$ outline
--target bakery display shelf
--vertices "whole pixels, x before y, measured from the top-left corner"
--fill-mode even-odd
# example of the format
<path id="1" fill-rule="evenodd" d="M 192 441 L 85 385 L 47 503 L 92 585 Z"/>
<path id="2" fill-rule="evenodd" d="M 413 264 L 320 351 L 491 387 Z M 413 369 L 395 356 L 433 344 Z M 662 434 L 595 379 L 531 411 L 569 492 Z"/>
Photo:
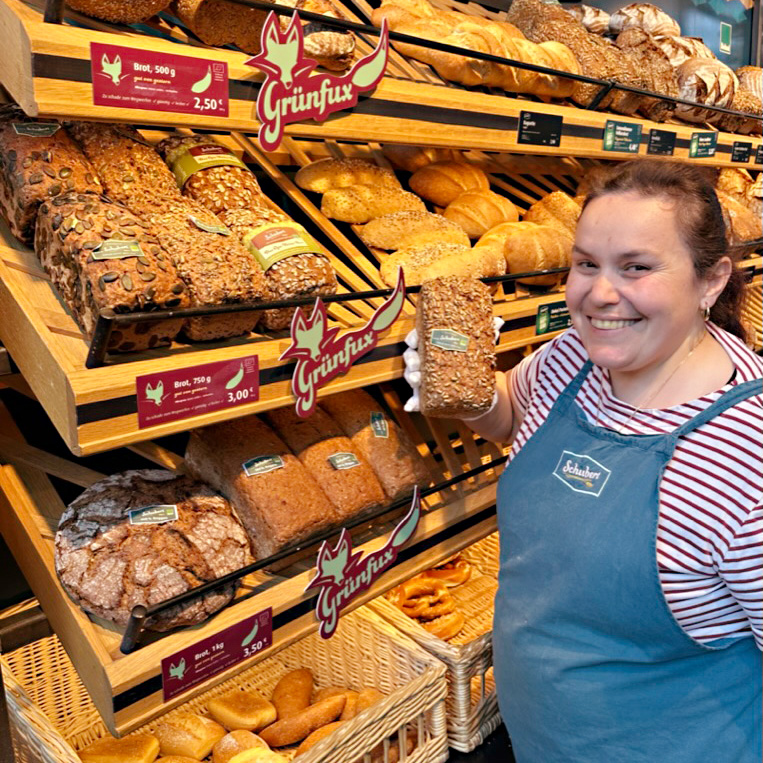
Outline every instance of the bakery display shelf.
<path id="1" fill-rule="evenodd" d="M 36 435 L 32 415 L 14 421 L 5 406 L 0 407 L 0 470 L 0 530 L 55 631 L 61 639 L 108 728 L 123 734 L 283 647 L 317 628 L 315 592 L 304 593 L 314 574 L 312 566 L 318 549 L 304 550 L 290 566 L 273 574 L 262 570 L 244 578 L 234 601 L 203 624 L 165 634 L 146 633 L 145 643 L 129 655 L 121 652 L 123 629 L 97 617 L 89 617 L 66 595 L 54 569 L 54 535 L 65 504 L 59 492 L 62 482 L 86 488 L 104 475 L 72 457 L 43 451 L 25 442 Z M 423 456 L 434 486 L 452 479 L 454 483 L 423 499 L 424 510 L 417 531 L 395 561 L 370 587 L 349 604 L 344 613 L 493 532 L 496 526 L 494 504 L 497 479 L 503 468 L 504 449 L 475 437 L 463 423 L 431 419 L 405 413 L 391 388 L 384 386 L 380 390 L 394 418 L 412 439 Z M 273 614 L 273 646 L 193 687 L 164 704 L 160 661 L 270 607 Z M 152 440 L 108 455 L 108 459 L 137 468 L 156 465 L 175 470 L 183 468 L 182 457 Z M 381 548 L 405 509 L 401 508 L 397 517 L 366 523 L 353 531 L 354 547 L 367 553 Z"/>
<path id="2" fill-rule="evenodd" d="M 118 27 L 78 18 L 77 25 L 44 23 L 42 0 L 1 0 L 0 5 L 0 27 L 9 43 L 0 50 L 0 82 L 30 116 L 79 118 L 245 130 L 257 129 L 255 103 L 261 79 L 259 72 L 245 65 L 248 55 L 237 51 L 201 46 L 164 14 L 149 28 L 152 34 L 137 34 L 132 27 Z M 394 53 L 389 73 L 368 98 L 364 94 L 355 108 L 332 115 L 323 123 L 309 121 L 286 126 L 286 134 L 300 137 L 331 137 L 348 140 L 370 140 L 467 148 L 515 150 L 543 154 L 570 154 L 611 159 L 632 156 L 602 149 L 608 119 L 641 125 L 640 154 L 646 153 L 650 129 L 665 129 L 665 124 L 528 99 L 446 85 Z M 210 58 L 227 64 L 229 76 L 229 111 L 227 117 L 94 105 L 90 52 L 91 42 L 133 47 L 162 54 L 180 54 L 201 60 L 205 71 Z M 562 116 L 564 121 L 560 147 L 518 144 L 517 127 L 522 110 Z M 718 132 L 716 156 L 693 158 L 692 162 L 720 166 L 731 166 L 733 144 L 740 140 L 750 145 L 753 157 L 762 139 Z M 676 124 L 669 127 L 676 133 L 675 159 L 688 159 L 691 136 L 702 127 Z M 369 50 L 369 43 L 361 38 L 358 51 Z M 348 10 L 349 19 L 359 18 Z"/>

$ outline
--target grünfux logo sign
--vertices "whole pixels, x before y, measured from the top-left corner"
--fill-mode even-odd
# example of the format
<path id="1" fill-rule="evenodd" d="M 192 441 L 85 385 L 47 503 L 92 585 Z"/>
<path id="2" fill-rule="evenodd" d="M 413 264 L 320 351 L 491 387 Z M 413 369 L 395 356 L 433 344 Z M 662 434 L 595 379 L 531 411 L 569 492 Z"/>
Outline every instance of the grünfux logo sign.
<path id="1" fill-rule="evenodd" d="M 578 454 L 565 450 L 561 455 L 553 474 L 575 492 L 591 494 L 596 497 L 600 496 L 612 472 L 594 459 L 584 454 Z"/>

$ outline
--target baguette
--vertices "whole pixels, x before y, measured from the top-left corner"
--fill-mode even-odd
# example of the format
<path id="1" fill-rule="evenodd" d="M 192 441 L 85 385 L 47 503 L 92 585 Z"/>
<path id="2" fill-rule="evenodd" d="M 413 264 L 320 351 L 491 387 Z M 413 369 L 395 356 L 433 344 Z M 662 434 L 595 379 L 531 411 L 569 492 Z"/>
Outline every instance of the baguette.
<path id="1" fill-rule="evenodd" d="M 346 699 L 344 695 L 337 695 L 326 699 L 310 706 L 298 713 L 279 720 L 267 727 L 260 733 L 260 737 L 271 747 L 281 747 L 297 743 L 304 739 L 317 729 L 337 719 L 342 712 Z"/>
<path id="2" fill-rule="evenodd" d="M 400 189 L 358 184 L 351 186 L 329 190 L 322 197 L 321 212 L 328 217 L 349 223 L 361 224 L 369 222 L 371 219 L 396 212 L 409 211 L 427 211 L 424 202 L 414 194 Z"/>
<path id="3" fill-rule="evenodd" d="M 471 239 L 479 238 L 491 228 L 503 222 L 513 222 L 519 220 L 519 213 L 510 200 L 503 196 L 488 190 L 486 191 L 466 191 L 453 200 L 444 210 L 443 216 L 460 225 Z"/>
<path id="4" fill-rule="evenodd" d="M 410 178 L 410 187 L 416 194 L 440 207 L 446 207 L 462 193 L 469 190 L 489 191 L 489 181 L 486 174 L 479 168 L 473 165 L 461 162 L 437 162 L 425 166 L 416 171 Z"/>
<path id="5" fill-rule="evenodd" d="M 427 212 L 399 212 L 373 219 L 359 230 L 358 236 L 369 246 L 390 250 L 407 248 L 437 243 L 459 244 L 466 247 L 470 245 L 468 236 L 460 226 L 440 215 Z"/>
<path id="6" fill-rule="evenodd" d="M 338 159 L 332 158 L 325 158 L 313 162 L 299 169 L 295 176 L 295 183 L 302 189 L 319 193 L 325 193 L 333 189 L 344 188 L 360 184 L 375 186 L 381 186 L 397 189 L 401 188 L 400 184 L 392 170 L 359 159 L 349 158 Z"/>

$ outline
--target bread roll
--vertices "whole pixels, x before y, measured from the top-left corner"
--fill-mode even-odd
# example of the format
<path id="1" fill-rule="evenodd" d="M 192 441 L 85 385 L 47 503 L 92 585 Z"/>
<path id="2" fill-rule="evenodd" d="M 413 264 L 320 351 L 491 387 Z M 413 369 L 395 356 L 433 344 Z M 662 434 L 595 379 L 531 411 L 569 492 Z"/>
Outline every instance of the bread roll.
<path id="1" fill-rule="evenodd" d="M 574 237 L 578 219 L 582 210 L 580 206 L 572 198 L 562 191 L 554 191 L 533 204 L 527 211 L 523 217 L 525 221 L 533 222 L 558 228 Z"/>
<path id="2" fill-rule="evenodd" d="M 735 72 L 739 81 L 739 87 L 744 90 L 751 92 L 763 101 L 763 67 L 749 65 L 738 68 Z"/>
<path id="3" fill-rule="evenodd" d="M 266 746 L 262 747 L 250 748 L 242 751 L 230 759 L 229 763 L 289 763 L 290 759 L 289 757 L 271 750 Z"/>
<path id="4" fill-rule="evenodd" d="M 565 9 L 590 32 L 596 34 L 606 34 L 609 28 L 610 14 L 599 8 L 580 3 Z"/>
<path id="5" fill-rule="evenodd" d="M 271 699 L 277 711 L 277 718 L 282 719 L 296 715 L 309 707 L 314 683 L 312 673 L 308 668 L 294 669 L 280 678 L 275 687 Z"/>
<path id="6" fill-rule="evenodd" d="M 444 209 L 443 216 L 460 225 L 471 239 L 478 238 L 491 228 L 502 222 L 510 222 L 519 220 L 519 214 L 513 203 L 507 197 L 488 191 L 467 191 L 461 194 Z"/>
<path id="7" fill-rule="evenodd" d="M 73 9 L 89 16 L 111 22 L 128 24 L 144 22 L 164 9 L 169 5 L 170 0 L 67 0 L 67 4 Z"/>
<path id="8" fill-rule="evenodd" d="M 718 174 L 716 185 L 716 189 L 729 194 L 742 203 L 748 189 L 752 184 L 752 178 L 747 170 L 739 168 L 722 168 Z"/>
<path id="9" fill-rule="evenodd" d="M 251 692 L 236 689 L 226 694 L 212 699 L 207 704 L 207 709 L 211 717 L 230 731 L 240 729 L 251 731 L 255 731 L 265 727 L 276 720 L 277 714 L 275 706 L 267 700 Z"/>
<path id="10" fill-rule="evenodd" d="M 745 196 L 745 204 L 753 213 L 758 220 L 763 219 L 763 174 L 759 174 L 751 186 L 746 189 Z"/>
<path id="11" fill-rule="evenodd" d="M 269 749 L 264 741 L 259 737 L 250 731 L 240 729 L 232 731 L 226 735 L 214 745 L 212 752 L 212 763 L 227 763 L 242 751 L 254 748 L 258 748 Z"/>
<path id="12" fill-rule="evenodd" d="M 763 103 L 754 93 L 746 90 L 738 89 L 733 98 L 730 108 L 750 114 L 749 118 L 742 116 L 716 112 L 711 114 L 708 121 L 718 126 L 720 130 L 728 132 L 735 132 L 743 134 L 761 134 L 762 129 Z"/>
<path id="13" fill-rule="evenodd" d="M 119 739 L 111 737 L 107 737 L 97 740 L 78 752 L 80 759 L 85 763 L 153 763 L 159 753 L 159 742 L 156 737 L 148 734 L 141 734 L 124 737 Z"/>
<path id="14" fill-rule="evenodd" d="M 414 212 L 393 213 L 376 218 L 367 223 L 358 233 L 359 237 L 369 246 L 390 250 L 408 248 L 438 243 L 459 244 L 466 247 L 470 245 L 469 238 L 461 226 L 440 215 L 427 212 Z"/>
<path id="15" fill-rule="evenodd" d="M 344 722 L 340 719 L 339 721 L 335 721 L 322 726 L 311 733 L 302 741 L 296 751 L 296 755 L 298 756 L 306 752 L 331 733 Z"/>
<path id="16" fill-rule="evenodd" d="M 328 217 L 349 223 L 361 224 L 368 223 L 371 219 L 396 212 L 409 211 L 427 211 L 424 202 L 414 194 L 400 189 L 369 185 L 354 185 L 348 187 L 328 190 L 322 197 L 321 212 Z"/>
<path id="17" fill-rule="evenodd" d="M 374 705 L 385 698 L 386 695 L 380 691 L 372 687 L 366 687 L 359 692 L 357 701 L 356 712 L 360 713 Z"/>
<path id="18" fill-rule="evenodd" d="M 518 273 L 560 268 L 569 266 L 573 237 L 558 228 L 526 221 L 515 223 L 506 223 L 489 232 L 486 236 L 503 237 L 504 243 L 503 251 L 509 273 Z M 562 274 L 557 273 L 544 276 L 523 278 L 521 282 L 533 285 L 553 285 L 561 282 Z"/>
<path id="19" fill-rule="evenodd" d="M 173 755 L 169 756 L 164 756 L 157 759 L 156 763 L 198 763 L 196 759 L 185 756 L 180 756 Z"/>
<path id="20" fill-rule="evenodd" d="M 185 712 L 181 712 L 174 715 L 171 720 L 166 720 L 156 728 L 155 734 L 159 742 L 162 755 L 176 755 L 185 756 L 201 760 L 210 754 L 215 744 L 223 738 L 226 733 L 224 728 L 213 720 L 196 714 Z"/>
<path id="21" fill-rule="evenodd" d="M 300 712 L 277 721 L 262 731 L 260 735 L 265 742 L 272 747 L 281 747 L 297 743 L 304 739 L 315 730 L 337 719 L 343 710 L 346 700 L 342 694 L 326 699 L 312 705 Z"/>
<path id="22" fill-rule="evenodd" d="M 446 161 L 459 161 L 460 153 L 454 149 L 435 147 L 421 147 L 389 144 L 383 147 L 383 154 L 395 165 L 411 173 L 422 167 L 435 162 Z"/>
<path id="23" fill-rule="evenodd" d="M 651 35 L 665 35 L 676 36 L 680 35 L 680 26 L 673 18 L 656 6 L 649 3 L 638 2 L 627 5 L 611 15 L 609 25 L 610 32 L 617 34 L 627 29 L 635 27 L 642 29 Z"/>
<path id="24" fill-rule="evenodd" d="M 325 158 L 313 162 L 301 168 L 295 175 L 295 183 L 302 189 L 324 194 L 331 189 L 343 188 L 360 184 L 375 186 L 382 186 L 399 189 L 401 186 L 393 171 L 360 159 L 350 158 Z"/>
<path id="25" fill-rule="evenodd" d="M 763 237 L 763 220 L 752 212 L 747 207 L 725 192 L 716 190 L 721 205 L 727 229 L 727 238 L 731 244 L 740 244 L 758 239 Z"/>
<path id="26" fill-rule="evenodd" d="M 437 162 L 418 169 L 410 178 L 410 186 L 413 191 L 423 198 L 441 207 L 445 207 L 453 201 L 463 192 L 469 190 L 489 190 L 489 181 L 486 174 L 479 168 L 473 165 L 460 162 Z"/>
<path id="27" fill-rule="evenodd" d="M 730 68 L 718 60 L 712 59 L 689 58 L 676 71 L 679 84 L 679 94 L 681 98 L 703 104 L 727 108 L 731 107 L 738 84 L 736 76 Z M 700 123 L 708 120 L 712 115 L 708 110 L 683 104 L 676 104 L 676 115 L 687 121 Z"/>

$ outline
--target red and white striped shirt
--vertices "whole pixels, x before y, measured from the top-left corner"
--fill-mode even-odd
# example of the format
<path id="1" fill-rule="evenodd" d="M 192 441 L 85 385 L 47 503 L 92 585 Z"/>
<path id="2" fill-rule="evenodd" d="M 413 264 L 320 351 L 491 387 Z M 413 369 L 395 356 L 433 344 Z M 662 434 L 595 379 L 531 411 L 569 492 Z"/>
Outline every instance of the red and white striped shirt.
<path id="1" fill-rule="evenodd" d="M 672 613 L 685 632 L 701 643 L 724 637 L 744 637 L 753 634 L 759 647 L 763 647 L 763 386 L 760 394 L 742 401 L 680 439 L 661 480 L 657 543 L 657 560 L 662 588 Z M 636 409 L 614 397 L 607 372 L 596 366 L 589 372 L 576 401 L 590 421 L 620 431 L 637 434 L 669 433 L 718 399 L 721 394 L 737 384 L 763 378 L 763 362 L 736 337 L 709 323 L 709 331 L 722 345 L 737 368 L 733 380 L 719 390 L 684 404 L 666 409 Z M 557 398 L 588 358 L 579 336 L 572 328 L 534 352 L 512 370 L 510 383 L 517 406 L 525 416 L 512 448 L 510 459 L 540 426 Z"/>

